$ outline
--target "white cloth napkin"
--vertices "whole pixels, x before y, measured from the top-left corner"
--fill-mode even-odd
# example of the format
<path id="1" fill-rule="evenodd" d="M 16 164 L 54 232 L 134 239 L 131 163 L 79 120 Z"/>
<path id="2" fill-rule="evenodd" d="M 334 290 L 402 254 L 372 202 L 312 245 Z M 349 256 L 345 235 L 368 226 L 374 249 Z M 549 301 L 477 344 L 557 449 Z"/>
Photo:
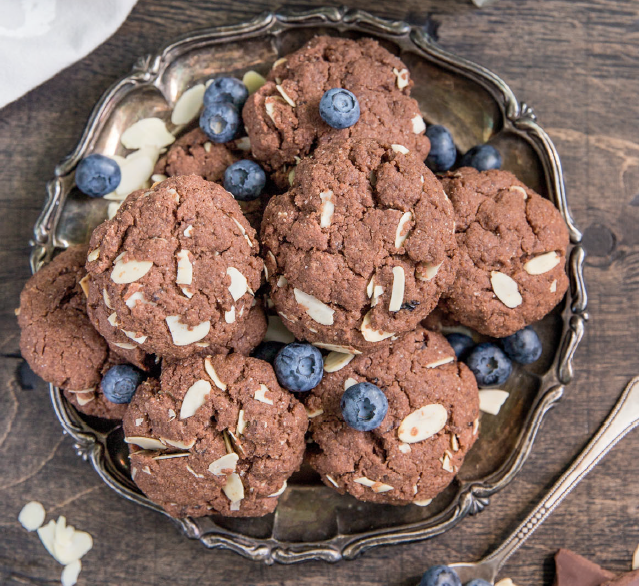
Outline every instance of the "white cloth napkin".
<path id="1" fill-rule="evenodd" d="M 71 64 L 84 57 L 108 38 L 117 30 L 127 17 L 137 0 L 0 0 L 0 100 L 0 108 L 15 100 Z"/>

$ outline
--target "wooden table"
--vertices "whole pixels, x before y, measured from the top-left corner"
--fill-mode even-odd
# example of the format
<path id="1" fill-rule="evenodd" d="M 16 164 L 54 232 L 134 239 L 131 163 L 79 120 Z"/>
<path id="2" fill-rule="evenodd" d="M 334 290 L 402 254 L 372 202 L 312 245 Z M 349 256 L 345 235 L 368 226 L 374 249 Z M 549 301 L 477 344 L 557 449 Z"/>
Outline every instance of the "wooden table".
<path id="1" fill-rule="evenodd" d="M 50 514 L 65 514 L 71 523 L 95 536 L 94 549 L 84 558 L 80 584 L 107 585 L 277 584 L 288 585 L 380 584 L 402 586 L 416 583 L 424 569 L 435 562 L 476 559 L 496 545 L 564 469 L 602 421 L 629 378 L 639 372 L 639 206 L 639 4 L 630 0 L 503 0 L 481 11 L 464 1 L 396 0 L 379 5 L 378 15 L 424 24 L 428 17 L 444 48 L 483 64 L 505 78 L 519 98 L 532 105 L 562 156 L 571 208 L 578 226 L 583 230 L 589 255 L 586 272 L 591 320 L 576 360 L 576 377 L 561 404 L 548 417 L 523 473 L 481 513 L 444 535 L 427 542 L 375 550 L 354 561 L 331 565 L 324 563 L 269 567 L 244 560 L 229 552 L 209 551 L 179 534 L 167 519 L 124 501 L 106 487 L 88 465 L 78 459 L 52 413 L 45 384 L 21 375 L 17 325 L 13 312 L 28 271 L 29 237 L 55 164 L 75 146 L 92 106 L 106 87 L 127 72 L 136 59 L 175 36 L 203 26 L 236 23 L 275 5 L 265 0 L 140 0 L 121 30 L 95 52 L 0 112 L 0 300 L 0 381 L 0 584 L 57 584 L 61 567 L 48 555 L 35 535 L 26 533 L 15 520 L 24 502 L 40 500 Z M 513 558 L 503 572 L 520 586 L 550 584 L 553 576 L 552 554 L 561 546 L 569 547 L 616 571 L 629 570 L 632 553 L 639 542 L 639 433 L 633 433 L 618 446 Z M 371 0 L 356 0 L 350 5 L 370 10 Z M 307 0 L 295 6 L 315 4 Z"/>

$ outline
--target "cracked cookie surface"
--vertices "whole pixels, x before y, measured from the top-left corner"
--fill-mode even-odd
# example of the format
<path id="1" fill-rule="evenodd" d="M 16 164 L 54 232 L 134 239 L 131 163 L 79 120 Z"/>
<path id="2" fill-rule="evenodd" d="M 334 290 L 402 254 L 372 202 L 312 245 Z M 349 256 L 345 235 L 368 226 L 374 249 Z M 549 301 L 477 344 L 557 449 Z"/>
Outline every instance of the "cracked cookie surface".
<path id="1" fill-rule="evenodd" d="M 105 324 L 100 318 L 93 321 L 106 340 L 121 343 L 122 333 L 128 339 L 125 343 L 161 357 L 184 357 L 194 354 L 209 354 L 217 346 L 227 347 L 240 332 L 254 301 L 254 293 L 260 286 L 263 263 L 258 255 L 259 245 L 251 228 L 233 197 L 220 186 L 193 175 L 167 179 L 149 190 L 141 190 L 128 196 L 113 219 L 98 226 L 92 235 L 86 266 L 91 277 L 89 288 L 89 305 L 99 307 L 102 303 L 111 311 Z"/>
<path id="2" fill-rule="evenodd" d="M 227 516 L 259 516 L 272 512 L 276 507 L 278 494 L 291 474 L 300 467 L 305 448 L 304 436 L 309 422 L 303 407 L 290 393 L 281 388 L 270 365 L 263 361 L 232 354 L 228 356 L 194 357 L 164 364 L 160 381 L 147 382 L 138 389 L 123 422 L 125 434 L 130 444 L 132 473 L 135 482 L 148 497 L 176 517 L 221 514 Z M 141 438 L 154 440 L 161 449 L 141 449 L 134 442 L 145 443 Z M 183 454 L 163 459 L 170 454 Z"/>
<path id="3" fill-rule="evenodd" d="M 442 177 L 442 184 L 455 209 L 458 269 L 456 280 L 442 300 L 442 306 L 454 319 L 484 334 L 496 337 L 505 337 L 542 318 L 560 302 L 568 286 L 568 279 L 565 271 L 566 251 L 569 241 L 568 231 L 561 215 L 551 202 L 527 187 L 508 171 L 492 170 L 481 172 L 471 168 L 463 168 Z"/>
<path id="4" fill-rule="evenodd" d="M 311 465 L 321 476 L 326 485 L 365 501 L 393 504 L 422 503 L 433 498 L 448 486 L 461 466 L 466 454 L 476 440 L 476 420 L 479 415 L 479 402 L 476 381 L 468 368 L 455 360 L 454 352 L 442 335 L 418 327 L 415 331 L 405 334 L 391 345 L 376 351 L 357 356 L 341 369 L 325 374 L 321 382 L 304 402 L 310 419 L 310 435 L 317 446 L 310 448 L 308 458 Z M 388 412 L 378 428 L 368 432 L 355 431 L 346 424 L 341 414 L 340 401 L 346 387 L 359 382 L 369 382 L 381 388 L 388 400 Z M 433 404 L 443 413 L 442 428 L 431 437 L 411 443 L 406 441 L 403 422 L 415 411 Z"/>
<path id="5" fill-rule="evenodd" d="M 277 171 L 294 164 L 297 157 L 302 157 L 310 153 L 316 145 L 349 138 L 371 138 L 390 143 L 398 143 L 417 153 L 422 160 L 427 156 L 430 147 L 418 104 L 409 94 L 413 84 L 408 71 L 402 61 L 370 38 L 356 40 L 318 35 L 297 51 L 277 61 L 268 76 L 268 82 L 248 98 L 243 110 L 243 119 L 250 139 L 253 156 L 270 171 Z M 361 112 L 359 121 L 350 128 L 338 130 L 327 125 L 319 116 L 319 102 L 326 91 L 338 86 L 354 93 L 359 102 Z"/>
<path id="6" fill-rule="evenodd" d="M 418 158 L 372 140 L 348 140 L 318 148 L 313 157 L 303 160 L 298 166 L 292 190 L 270 200 L 263 221 L 262 234 L 271 298 L 286 326 L 297 338 L 315 343 L 337 345 L 361 351 L 388 342 L 394 335 L 411 330 L 435 308 L 440 296 L 454 280 L 455 268 L 452 259 L 455 247 L 453 210 L 437 179 Z"/>

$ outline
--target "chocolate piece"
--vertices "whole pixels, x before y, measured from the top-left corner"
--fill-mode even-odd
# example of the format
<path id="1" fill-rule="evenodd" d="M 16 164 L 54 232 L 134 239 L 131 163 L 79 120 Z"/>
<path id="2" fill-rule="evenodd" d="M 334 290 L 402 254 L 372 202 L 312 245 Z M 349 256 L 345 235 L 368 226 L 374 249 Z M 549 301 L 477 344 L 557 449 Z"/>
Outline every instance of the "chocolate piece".
<path id="1" fill-rule="evenodd" d="M 614 574 L 602 568 L 598 565 L 575 553 L 566 549 L 560 549 L 555 555 L 555 566 L 556 570 L 555 577 L 554 586 L 600 586 L 614 578 Z"/>
<path id="2" fill-rule="evenodd" d="M 601 586 L 639 586 L 639 570 L 635 570 L 621 575 L 605 583 Z"/>

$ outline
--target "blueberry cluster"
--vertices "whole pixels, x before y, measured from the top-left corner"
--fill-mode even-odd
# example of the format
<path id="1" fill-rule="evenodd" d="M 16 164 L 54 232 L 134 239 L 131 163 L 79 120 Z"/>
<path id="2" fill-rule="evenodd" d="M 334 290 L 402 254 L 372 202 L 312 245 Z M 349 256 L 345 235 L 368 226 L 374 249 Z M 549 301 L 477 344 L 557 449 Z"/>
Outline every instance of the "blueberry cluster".
<path id="1" fill-rule="evenodd" d="M 503 385 L 508 379 L 512 371 L 512 361 L 522 364 L 530 364 L 538 360 L 542 352 L 542 346 L 540 338 L 532 327 L 528 326 L 514 334 L 500 340 L 501 347 L 494 343 L 487 342 L 476 344 L 470 336 L 459 333 L 451 333 L 446 336 L 458 359 L 465 362 L 469 368 L 474 374 L 480 387 L 486 387 Z"/>
<path id="2" fill-rule="evenodd" d="M 425 134 L 429 138 L 431 145 L 430 151 L 425 161 L 426 165 L 434 172 L 445 172 L 454 167 L 458 159 L 458 153 L 451 132 L 444 126 L 435 124 L 428 127 Z M 502 159 L 498 150 L 490 144 L 481 144 L 473 147 L 460 158 L 458 167 L 472 167 L 480 171 L 492 169 L 501 169 Z"/>

